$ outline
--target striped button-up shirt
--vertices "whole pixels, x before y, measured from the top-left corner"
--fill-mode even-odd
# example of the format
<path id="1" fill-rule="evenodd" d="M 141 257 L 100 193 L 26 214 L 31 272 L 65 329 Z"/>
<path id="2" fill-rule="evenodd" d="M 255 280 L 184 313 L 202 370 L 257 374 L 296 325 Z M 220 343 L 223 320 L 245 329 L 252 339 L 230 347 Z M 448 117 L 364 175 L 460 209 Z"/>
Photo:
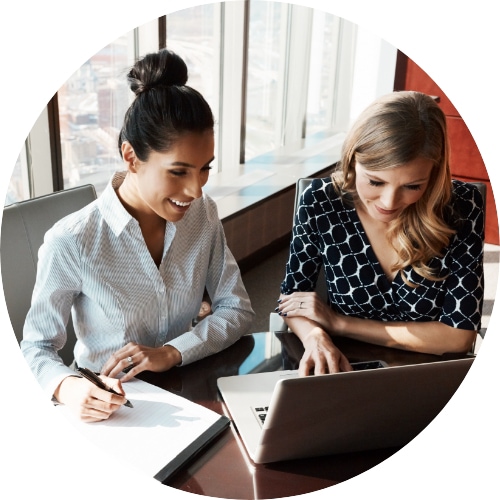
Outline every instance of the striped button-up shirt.
<path id="1" fill-rule="evenodd" d="M 186 364 L 226 348 L 248 331 L 254 315 L 235 260 L 228 248 L 214 201 L 205 195 L 194 201 L 182 219 L 176 223 L 166 222 L 163 256 L 160 266 L 156 266 L 147 248 L 138 223 L 125 209 L 114 192 L 125 174 L 116 174 L 103 193 L 95 202 L 59 221 L 46 235 L 39 252 L 39 261 L 31 308 L 27 316 L 21 348 L 26 359 L 43 388 L 51 395 L 62 379 L 74 372 L 63 363 L 57 352 L 66 342 L 66 324 L 71 312 L 77 340 L 74 351 L 76 363 L 99 372 L 110 355 L 131 341 L 153 347 L 172 345 L 182 354 L 182 363 Z M 192 328 L 192 321 L 199 312 L 205 289 L 211 297 L 213 314 Z"/>

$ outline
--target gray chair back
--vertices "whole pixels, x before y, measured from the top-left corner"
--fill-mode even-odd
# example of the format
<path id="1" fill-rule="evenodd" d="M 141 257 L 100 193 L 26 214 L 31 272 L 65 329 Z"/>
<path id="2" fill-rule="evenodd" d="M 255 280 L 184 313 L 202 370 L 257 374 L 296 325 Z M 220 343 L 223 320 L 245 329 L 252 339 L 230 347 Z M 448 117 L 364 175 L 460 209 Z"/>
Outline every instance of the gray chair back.
<path id="1" fill-rule="evenodd" d="M 82 208 L 97 198 L 93 185 L 82 186 L 57 192 L 44 196 L 12 204 L 4 208 L 1 229 L 0 251 L 2 280 L 7 308 L 18 343 L 22 340 L 24 322 L 31 304 L 31 299 L 36 277 L 36 273 L 38 261 L 38 251 L 43 241 L 45 233 L 59 220 L 65 216 Z M 68 341 L 63 349 L 59 353 L 66 364 L 70 364 L 73 360 L 73 352 L 75 337 L 70 318 L 67 328 L 68 334 Z"/>

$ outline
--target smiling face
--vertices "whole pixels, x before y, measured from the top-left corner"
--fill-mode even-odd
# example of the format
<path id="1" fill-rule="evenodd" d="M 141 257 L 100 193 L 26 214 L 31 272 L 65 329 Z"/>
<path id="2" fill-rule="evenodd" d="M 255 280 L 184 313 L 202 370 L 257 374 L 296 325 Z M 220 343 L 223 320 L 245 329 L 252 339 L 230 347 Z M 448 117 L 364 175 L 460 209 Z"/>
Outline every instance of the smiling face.
<path id="1" fill-rule="evenodd" d="M 359 199 L 358 208 L 362 210 L 375 220 L 386 223 L 390 222 L 399 216 L 405 208 L 417 202 L 423 195 L 428 185 L 433 165 L 433 161 L 423 158 L 418 158 L 401 166 L 385 170 L 368 170 L 357 162 L 355 166 L 356 178 L 356 189 Z"/>
<path id="2" fill-rule="evenodd" d="M 214 157 L 214 138 L 213 131 L 209 130 L 202 133 L 187 133 L 179 137 L 168 152 L 151 152 L 147 160 L 143 162 L 137 159 L 130 144 L 126 143 L 122 144 L 122 153 L 129 166 L 130 183 L 124 183 L 120 189 L 123 198 L 127 203 L 135 211 L 135 215 L 146 216 L 156 215 L 165 220 L 173 222 L 179 221 L 189 209 L 191 202 L 202 196 L 202 188 L 206 183 L 209 177 L 210 165 Z"/>

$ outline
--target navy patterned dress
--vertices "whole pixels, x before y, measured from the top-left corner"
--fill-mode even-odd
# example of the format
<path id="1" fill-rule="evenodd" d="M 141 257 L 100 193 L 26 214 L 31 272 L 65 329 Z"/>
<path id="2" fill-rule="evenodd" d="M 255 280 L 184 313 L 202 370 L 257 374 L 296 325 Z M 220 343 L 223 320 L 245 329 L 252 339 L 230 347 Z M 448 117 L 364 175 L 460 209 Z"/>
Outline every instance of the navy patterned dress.
<path id="1" fill-rule="evenodd" d="M 457 231 L 441 258 L 433 258 L 429 264 L 437 271 L 439 276 L 447 276 L 443 281 L 431 281 L 420 276 L 409 267 L 403 271 L 411 282 L 419 285 L 415 287 L 407 285 L 399 272 L 392 282 L 388 279 L 376 257 L 353 205 L 344 202 L 335 191 L 330 178 L 314 179 L 302 195 L 295 219 L 286 274 L 281 286 L 282 294 L 289 294 L 296 291 L 314 291 L 320 268 L 324 267 L 330 307 L 337 312 L 346 315 L 385 321 L 439 321 L 456 328 L 476 331 L 480 330 L 483 301 L 483 262 L 484 208 L 482 196 L 473 185 L 453 180 L 452 198 L 449 222 Z"/>

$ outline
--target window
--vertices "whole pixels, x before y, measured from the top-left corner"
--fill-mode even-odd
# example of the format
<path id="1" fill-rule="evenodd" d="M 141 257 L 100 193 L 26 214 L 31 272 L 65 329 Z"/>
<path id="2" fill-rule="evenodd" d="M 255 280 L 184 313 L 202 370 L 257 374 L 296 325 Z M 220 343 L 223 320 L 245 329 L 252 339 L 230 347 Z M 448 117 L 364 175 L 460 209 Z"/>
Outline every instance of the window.
<path id="1" fill-rule="evenodd" d="M 97 53 L 73 74 L 58 92 L 59 120 L 64 187 L 68 188 L 89 183 L 94 185 L 97 192 L 101 192 L 114 171 L 121 167 L 121 163 L 117 146 L 118 134 L 131 97 L 125 77 L 125 71 L 131 64 L 134 57 L 133 46 L 130 42 L 130 35 L 125 35 Z"/>
<path id="2" fill-rule="evenodd" d="M 218 137 L 220 82 L 219 74 L 221 45 L 221 4 L 208 4 L 178 11 L 167 15 L 166 30 L 167 48 L 179 54 L 184 60 L 188 67 L 188 85 L 200 92 L 208 102 L 213 112 L 216 124 L 216 137 Z M 214 172 L 220 171 L 219 157 L 217 149 L 218 139 L 215 140 L 216 145 L 215 160 L 212 164 Z"/>
<path id="3" fill-rule="evenodd" d="M 7 205 L 30 198 L 31 193 L 30 190 L 30 186 L 28 162 L 27 158 L 26 145 L 24 145 L 14 167 L 13 173 L 11 177 L 6 196 L 5 205 Z"/>
<path id="4" fill-rule="evenodd" d="M 279 131 L 278 98 L 281 92 L 278 87 L 280 79 L 281 44 L 280 35 L 287 8 L 286 4 L 271 2 L 250 2 L 248 65 L 246 107 L 245 160 L 250 159 L 273 150 L 279 145 Z"/>
<path id="5" fill-rule="evenodd" d="M 309 81 L 307 97 L 305 136 L 311 136 L 322 131 L 328 130 L 333 126 L 334 94 L 331 90 L 335 88 L 335 82 L 340 34 L 340 19 L 332 15 L 315 9 L 313 16 L 313 22 L 311 38 L 311 45 L 309 67 Z"/>
<path id="6" fill-rule="evenodd" d="M 209 4 L 178 11 L 167 15 L 166 32 L 167 48 L 179 54 L 184 60 L 189 68 L 188 85 L 199 91 L 205 98 L 215 112 L 218 108 L 219 88 L 219 82 L 217 65 L 219 61 L 220 45 L 220 6 L 216 4 Z"/>
<path id="7" fill-rule="evenodd" d="M 38 196 L 54 189 L 44 178 L 53 174 L 51 170 L 42 175 L 37 171 L 53 161 L 48 130 L 58 130 L 60 146 L 59 174 L 66 188 L 91 182 L 100 194 L 114 171 L 123 167 L 116 143 L 124 114 L 133 96 L 126 81 L 126 72 L 138 56 L 158 48 L 160 39 L 186 60 L 189 73 L 188 84 L 200 91 L 211 105 L 216 121 L 216 159 L 207 190 L 216 185 L 221 193 L 230 193 L 226 185 L 243 186 L 279 171 L 277 157 L 300 151 L 303 159 L 312 151 L 303 149 L 332 138 L 338 143 L 337 133 L 345 132 L 354 111 L 364 106 L 378 94 L 392 91 L 396 49 L 364 34 L 362 29 L 343 19 L 317 9 L 281 2 L 248 0 L 244 2 L 218 2 L 189 8 L 169 14 L 127 33 L 102 49 L 74 73 L 57 93 L 58 127 L 47 127 L 52 115 L 47 112 L 30 134 L 33 144 L 31 174 L 27 174 L 27 162 L 20 159 L 13 176 L 9 196 Z M 257 172 L 253 166 L 273 157 L 275 164 Z M 394 54 L 393 66 L 390 57 L 379 57 L 377 51 L 379 47 Z M 40 148 L 44 148 L 45 159 L 40 162 Z M 286 182 L 294 183 L 293 176 L 288 175 Z"/>

